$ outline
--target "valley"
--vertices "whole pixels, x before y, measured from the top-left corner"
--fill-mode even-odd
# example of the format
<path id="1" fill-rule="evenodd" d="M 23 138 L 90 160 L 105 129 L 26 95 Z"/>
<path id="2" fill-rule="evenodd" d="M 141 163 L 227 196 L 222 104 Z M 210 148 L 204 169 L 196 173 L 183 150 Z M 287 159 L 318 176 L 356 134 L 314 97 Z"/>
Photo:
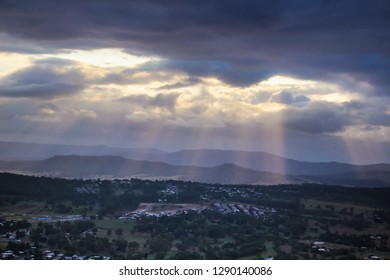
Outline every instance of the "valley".
<path id="1" fill-rule="evenodd" d="M 4 259 L 205 259 L 388 259 L 390 255 L 390 211 L 388 203 L 390 196 L 390 188 L 356 188 L 315 184 L 289 184 L 268 186 L 215 184 L 175 180 L 115 179 L 111 180 L 91 179 L 68 179 L 30 176 L 2 173 L 0 177 L 0 257 Z"/>

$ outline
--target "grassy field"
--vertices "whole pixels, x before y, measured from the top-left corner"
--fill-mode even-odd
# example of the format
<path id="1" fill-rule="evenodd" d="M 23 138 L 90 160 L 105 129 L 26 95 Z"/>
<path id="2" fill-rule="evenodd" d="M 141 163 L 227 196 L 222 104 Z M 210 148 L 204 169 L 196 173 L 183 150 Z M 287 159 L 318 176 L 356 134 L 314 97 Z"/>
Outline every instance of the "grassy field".
<path id="1" fill-rule="evenodd" d="M 7 246 L 9 240 L 5 238 L 1 238 L 0 241 L 0 250 L 5 250 Z"/>
<path id="2" fill-rule="evenodd" d="M 102 238 L 106 237 L 111 240 L 119 238 L 115 233 L 115 229 L 122 228 L 123 232 L 120 238 L 128 241 L 129 242 L 136 242 L 140 244 L 141 252 L 144 245 L 150 236 L 150 234 L 137 232 L 133 234 L 131 231 L 135 225 L 135 221 L 111 220 L 96 220 L 95 223 L 98 229 L 97 236 Z M 107 235 L 109 230 L 111 230 L 111 235 Z"/>
<path id="3" fill-rule="evenodd" d="M 109 229 L 114 230 L 118 228 L 122 228 L 125 232 L 126 231 L 132 230 L 135 224 L 135 221 L 121 220 L 109 219 L 106 219 L 102 220 L 96 220 L 95 223 L 97 228 L 100 229 L 104 229 L 108 230 Z"/>
<path id="4" fill-rule="evenodd" d="M 357 220 L 356 216 L 366 221 L 366 226 L 363 228 L 355 228 L 352 226 L 348 226 L 338 223 L 331 225 L 321 222 L 321 216 L 319 211 L 319 217 L 313 216 L 308 220 L 308 224 L 304 238 L 318 238 L 321 233 L 325 233 L 327 231 L 344 235 L 370 235 L 374 236 L 381 235 L 389 235 L 389 230 L 386 223 L 374 223 L 374 212 L 377 208 L 347 203 L 342 203 L 325 201 L 310 199 L 306 200 L 302 200 L 301 204 L 305 204 L 305 209 L 310 210 L 326 210 L 335 214 L 335 216 L 330 218 L 331 220 L 338 221 L 342 221 Z M 388 258 L 390 254 L 387 252 L 374 252 L 382 258 Z M 379 247 L 380 245 L 380 241 L 376 241 L 374 246 Z M 357 252 L 356 254 L 357 258 L 361 257 Z M 387 246 L 389 246 L 390 241 L 387 241 Z M 373 255 L 374 251 L 371 252 Z"/>
<path id="5" fill-rule="evenodd" d="M 114 196 L 118 196 L 116 197 L 123 195 L 126 191 L 126 189 L 120 188 L 119 188 L 114 192 Z"/>
<path id="6" fill-rule="evenodd" d="M 0 209 L 0 213 L 8 214 L 12 215 L 31 214 L 39 213 L 39 212 L 43 211 L 45 204 L 45 202 L 35 201 L 23 201 L 12 205 L 8 205 L 5 207 L 1 207 Z"/>
<path id="7" fill-rule="evenodd" d="M 305 205 L 305 209 L 311 209 L 309 210 L 320 209 L 325 210 L 326 208 L 330 206 L 334 207 L 334 211 L 336 212 L 340 212 L 344 209 L 349 210 L 353 207 L 353 212 L 355 215 L 358 214 L 372 215 L 375 208 L 353 204 L 345 203 L 332 202 L 328 201 L 324 201 L 312 199 L 302 199 L 301 204 Z"/>
<path id="8" fill-rule="evenodd" d="M 264 245 L 265 245 L 265 247 L 266 251 L 261 254 L 261 257 L 264 259 L 268 258 L 270 256 L 274 256 L 276 253 L 274 249 L 274 243 L 271 241 L 266 241 Z"/>

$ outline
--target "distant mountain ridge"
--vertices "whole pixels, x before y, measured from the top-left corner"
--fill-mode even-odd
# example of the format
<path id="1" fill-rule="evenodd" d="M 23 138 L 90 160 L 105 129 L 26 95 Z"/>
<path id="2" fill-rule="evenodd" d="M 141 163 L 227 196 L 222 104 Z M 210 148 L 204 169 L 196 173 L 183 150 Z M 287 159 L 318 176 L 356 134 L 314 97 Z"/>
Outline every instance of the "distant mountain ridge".
<path id="1" fill-rule="evenodd" d="M 285 158 L 264 152 L 253 152 L 229 150 L 213 150 L 209 149 L 189 150 L 184 150 L 176 152 L 166 152 L 156 149 L 131 149 L 100 146 L 54 145 L 10 142 L 0 142 L 0 160 L 24 160 L 39 159 L 42 168 L 49 163 L 59 168 L 51 172 L 60 172 L 64 174 L 70 170 L 66 165 L 60 166 L 59 162 L 63 164 L 71 159 L 73 155 L 83 156 L 86 163 L 79 167 L 85 171 L 80 176 L 86 173 L 91 173 L 95 167 L 99 173 L 109 172 L 118 176 L 128 176 L 128 173 L 124 174 L 114 168 L 125 168 L 126 172 L 132 170 L 132 176 L 136 170 L 140 174 L 147 173 L 156 176 L 172 176 L 176 178 L 186 178 L 190 180 L 201 179 L 200 174 L 211 181 L 222 182 L 226 175 L 222 175 L 220 171 L 223 165 L 225 171 L 230 167 L 230 172 L 243 181 L 254 183 L 256 178 L 262 181 L 258 173 L 256 176 L 253 172 L 263 172 L 262 177 L 267 173 L 282 175 L 289 179 L 275 181 L 291 181 L 298 182 L 303 181 L 340 182 L 356 182 L 356 177 L 361 182 L 390 182 L 387 177 L 390 172 L 390 164 L 355 165 L 335 162 L 306 162 Z M 26 167 L 30 165 L 38 171 L 38 162 L 19 161 L 6 163 L 7 168 L 15 169 L 17 165 Z M 94 157 L 95 162 L 85 160 L 89 157 Z M 239 174 L 245 174 L 253 179 L 250 180 Z M 57 161 L 57 155 L 66 156 Z M 101 165 L 109 159 L 113 162 Z M 77 174 L 76 170 L 72 170 L 71 174 Z M 231 178 L 226 181 L 238 181 Z M 212 169 L 216 174 L 209 174 Z M 217 178 L 217 172 L 221 177 Z M 129 160 L 124 164 L 125 159 Z"/>
<path id="2" fill-rule="evenodd" d="M 247 169 L 231 164 L 226 164 L 215 167 L 177 166 L 161 162 L 152 162 L 128 159 L 117 156 L 56 156 L 46 160 L 26 161 L 0 161 L 0 171 L 13 172 L 21 172 L 44 175 L 53 175 L 61 177 L 85 177 L 89 178 L 99 176 L 111 176 L 114 178 L 133 177 L 154 178 L 174 178 L 179 180 L 209 183 L 240 184 L 277 184 L 300 183 L 304 182 L 299 177 L 263 172 Z"/>
<path id="3" fill-rule="evenodd" d="M 77 155 L 94 156 L 113 155 L 122 156 L 130 158 L 140 158 L 164 154 L 165 152 L 157 149 L 139 148 L 134 149 L 111 147 L 100 145 L 87 146 L 83 145 L 72 145 L 50 144 L 29 143 L 17 142 L 10 142 L 0 141 L 0 160 L 40 160 L 59 155 Z"/>
<path id="4" fill-rule="evenodd" d="M 156 160 L 177 165 L 192 165 L 208 167 L 229 163 L 237 165 L 242 167 L 260 171 L 270 172 L 293 175 L 322 175 L 341 174 L 349 172 L 362 172 L 382 170 L 390 172 L 390 164 L 356 165 L 333 162 L 326 162 L 322 163 L 316 162 L 306 162 L 289 159 L 264 152 L 252 152 L 228 150 L 205 150 L 183 150 L 178 152 L 168 153 L 153 156 L 148 158 L 150 160 Z"/>
<path id="5" fill-rule="evenodd" d="M 298 176 L 259 171 L 254 170 L 227 163 L 212 167 L 186 166 L 173 165 L 162 162 L 148 161 L 127 159 L 123 157 L 115 156 L 77 156 L 56 156 L 45 160 L 25 161 L 0 161 L 0 172 L 22 173 L 32 175 L 54 176 L 72 178 L 129 178 L 158 179 L 173 179 L 187 181 L 193 181 L 206 183 L 237 184 L 271 185 L 284 184 L 318 183 L 334 185 L 342 185 L 358 187 L 362 186 L 367 187 L 390 187 L 390 172 L 384 171 L 351 172 L 347 173 L 328 175 L 316 175 Z"/>

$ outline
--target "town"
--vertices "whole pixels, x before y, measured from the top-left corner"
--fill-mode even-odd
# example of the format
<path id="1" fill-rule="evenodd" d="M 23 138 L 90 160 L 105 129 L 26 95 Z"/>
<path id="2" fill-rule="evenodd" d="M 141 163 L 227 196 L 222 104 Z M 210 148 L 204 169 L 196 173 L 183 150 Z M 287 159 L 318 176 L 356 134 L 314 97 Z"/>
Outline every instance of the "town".
<path id="1" fill-rule="evenodd" d="M 0 196 L 0 259 L 89 260 L 132 259 L 390 259 L 389 237 L 390 225 L 390 213 L 388 203 L 390 189 L 371 189 L 316 185 L 286 185 L 272 186 L 218 185 L 168 180 L 155 181 L 135 179 L 115 180 L 90 180 L 35 177 L 10 174 L 0 174 L 3 178 Z"/>

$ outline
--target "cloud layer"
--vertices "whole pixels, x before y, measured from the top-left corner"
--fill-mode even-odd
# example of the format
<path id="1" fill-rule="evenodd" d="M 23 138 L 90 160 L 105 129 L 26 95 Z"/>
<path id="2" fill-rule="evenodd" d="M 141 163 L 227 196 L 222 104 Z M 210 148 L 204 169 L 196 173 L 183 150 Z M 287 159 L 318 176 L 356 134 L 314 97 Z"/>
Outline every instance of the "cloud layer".
<path id="1" fill-rule="evenodd" d="M 390 142 L 390 12 L 390 6 L 387 0 L 358 1 L 354 0 L 327 1 L 295 0 L 258 1 L 252 0 L 183 1 L 173 0 L 111 1 L 93 0 L 80 1 L 58 0 L 15 1 L 3 0 L 0 5 L 0 130 L 3 140 L 16 140 L 46 142 L 63 142 L 87 144 L 92 141 L 123 146 L 154 146 L 169 149 L 201 147 L 239 148 L 247 150 L 265 150 L 281 154 L 306 154 L 314 159 L 314 150 L 322 145 L 324 152 L 317 151 L 317 160 L 344 149 L 345 159 L 352 160 L 345 154 L 349 143 L 365 143 L 371 147 Z M 17 68 L 14 64 L 11 57 L 21 58 Z M 304 153 L 313 142 L 313 153 Z M 82 52 L 86 59 L 78 59 L 77 53 Z M 109 50 L 104 58 L 100 49 Z M 140 56 L 132 61 L 129 54 Z M 108 57 L 111 49 L 116 59 Z M 360 159 L 370 152 L 361 152 Z"/>
<path id="2" fill-rule="evenodd" d="M 364 80 L 375 85 L 378 94 L 388 95 L 389 83 L 387 76 L 390 66 L 390 41 L 390 8 L 387 0 L 359 1 L 348 0 L 336 1 L 297 1 L 293 0 L 259 1 L 248 0 L 240 1 L 215 1 L 209 2 L 168 0 L 163 2 L 154 0 L 142 1 L 61 1 L 38 0 L 34 1 L 7 1 L 2 1 L 0 12 L 2 20 L 0 28 L 3 32 L 32 40 L 51 47 L 80 48 L 90 49 L 111 46 L 121 47 L 133 52 L 162 56 L 171 60 L 163 66 L 182 70 L 193 76 L 216 76 L 228 83 L 239 85 L 248 85 L 276 74 L 291 74 L 306 78 L 337 79 L 337 74 L 347 73 L 357 80 Z"/>
<path id="3" fill-rule="evenodd" d="M 52 61 L 39 61 L 33 66 L 22 69 L 0 79 L 0 96 L 13 97 L 44 98 L 50 98 L 67 95 L 75 94 L 84 88 L 85 84 L 84 74 L 72 63 L 61 60 L 56 60 Z"/>

